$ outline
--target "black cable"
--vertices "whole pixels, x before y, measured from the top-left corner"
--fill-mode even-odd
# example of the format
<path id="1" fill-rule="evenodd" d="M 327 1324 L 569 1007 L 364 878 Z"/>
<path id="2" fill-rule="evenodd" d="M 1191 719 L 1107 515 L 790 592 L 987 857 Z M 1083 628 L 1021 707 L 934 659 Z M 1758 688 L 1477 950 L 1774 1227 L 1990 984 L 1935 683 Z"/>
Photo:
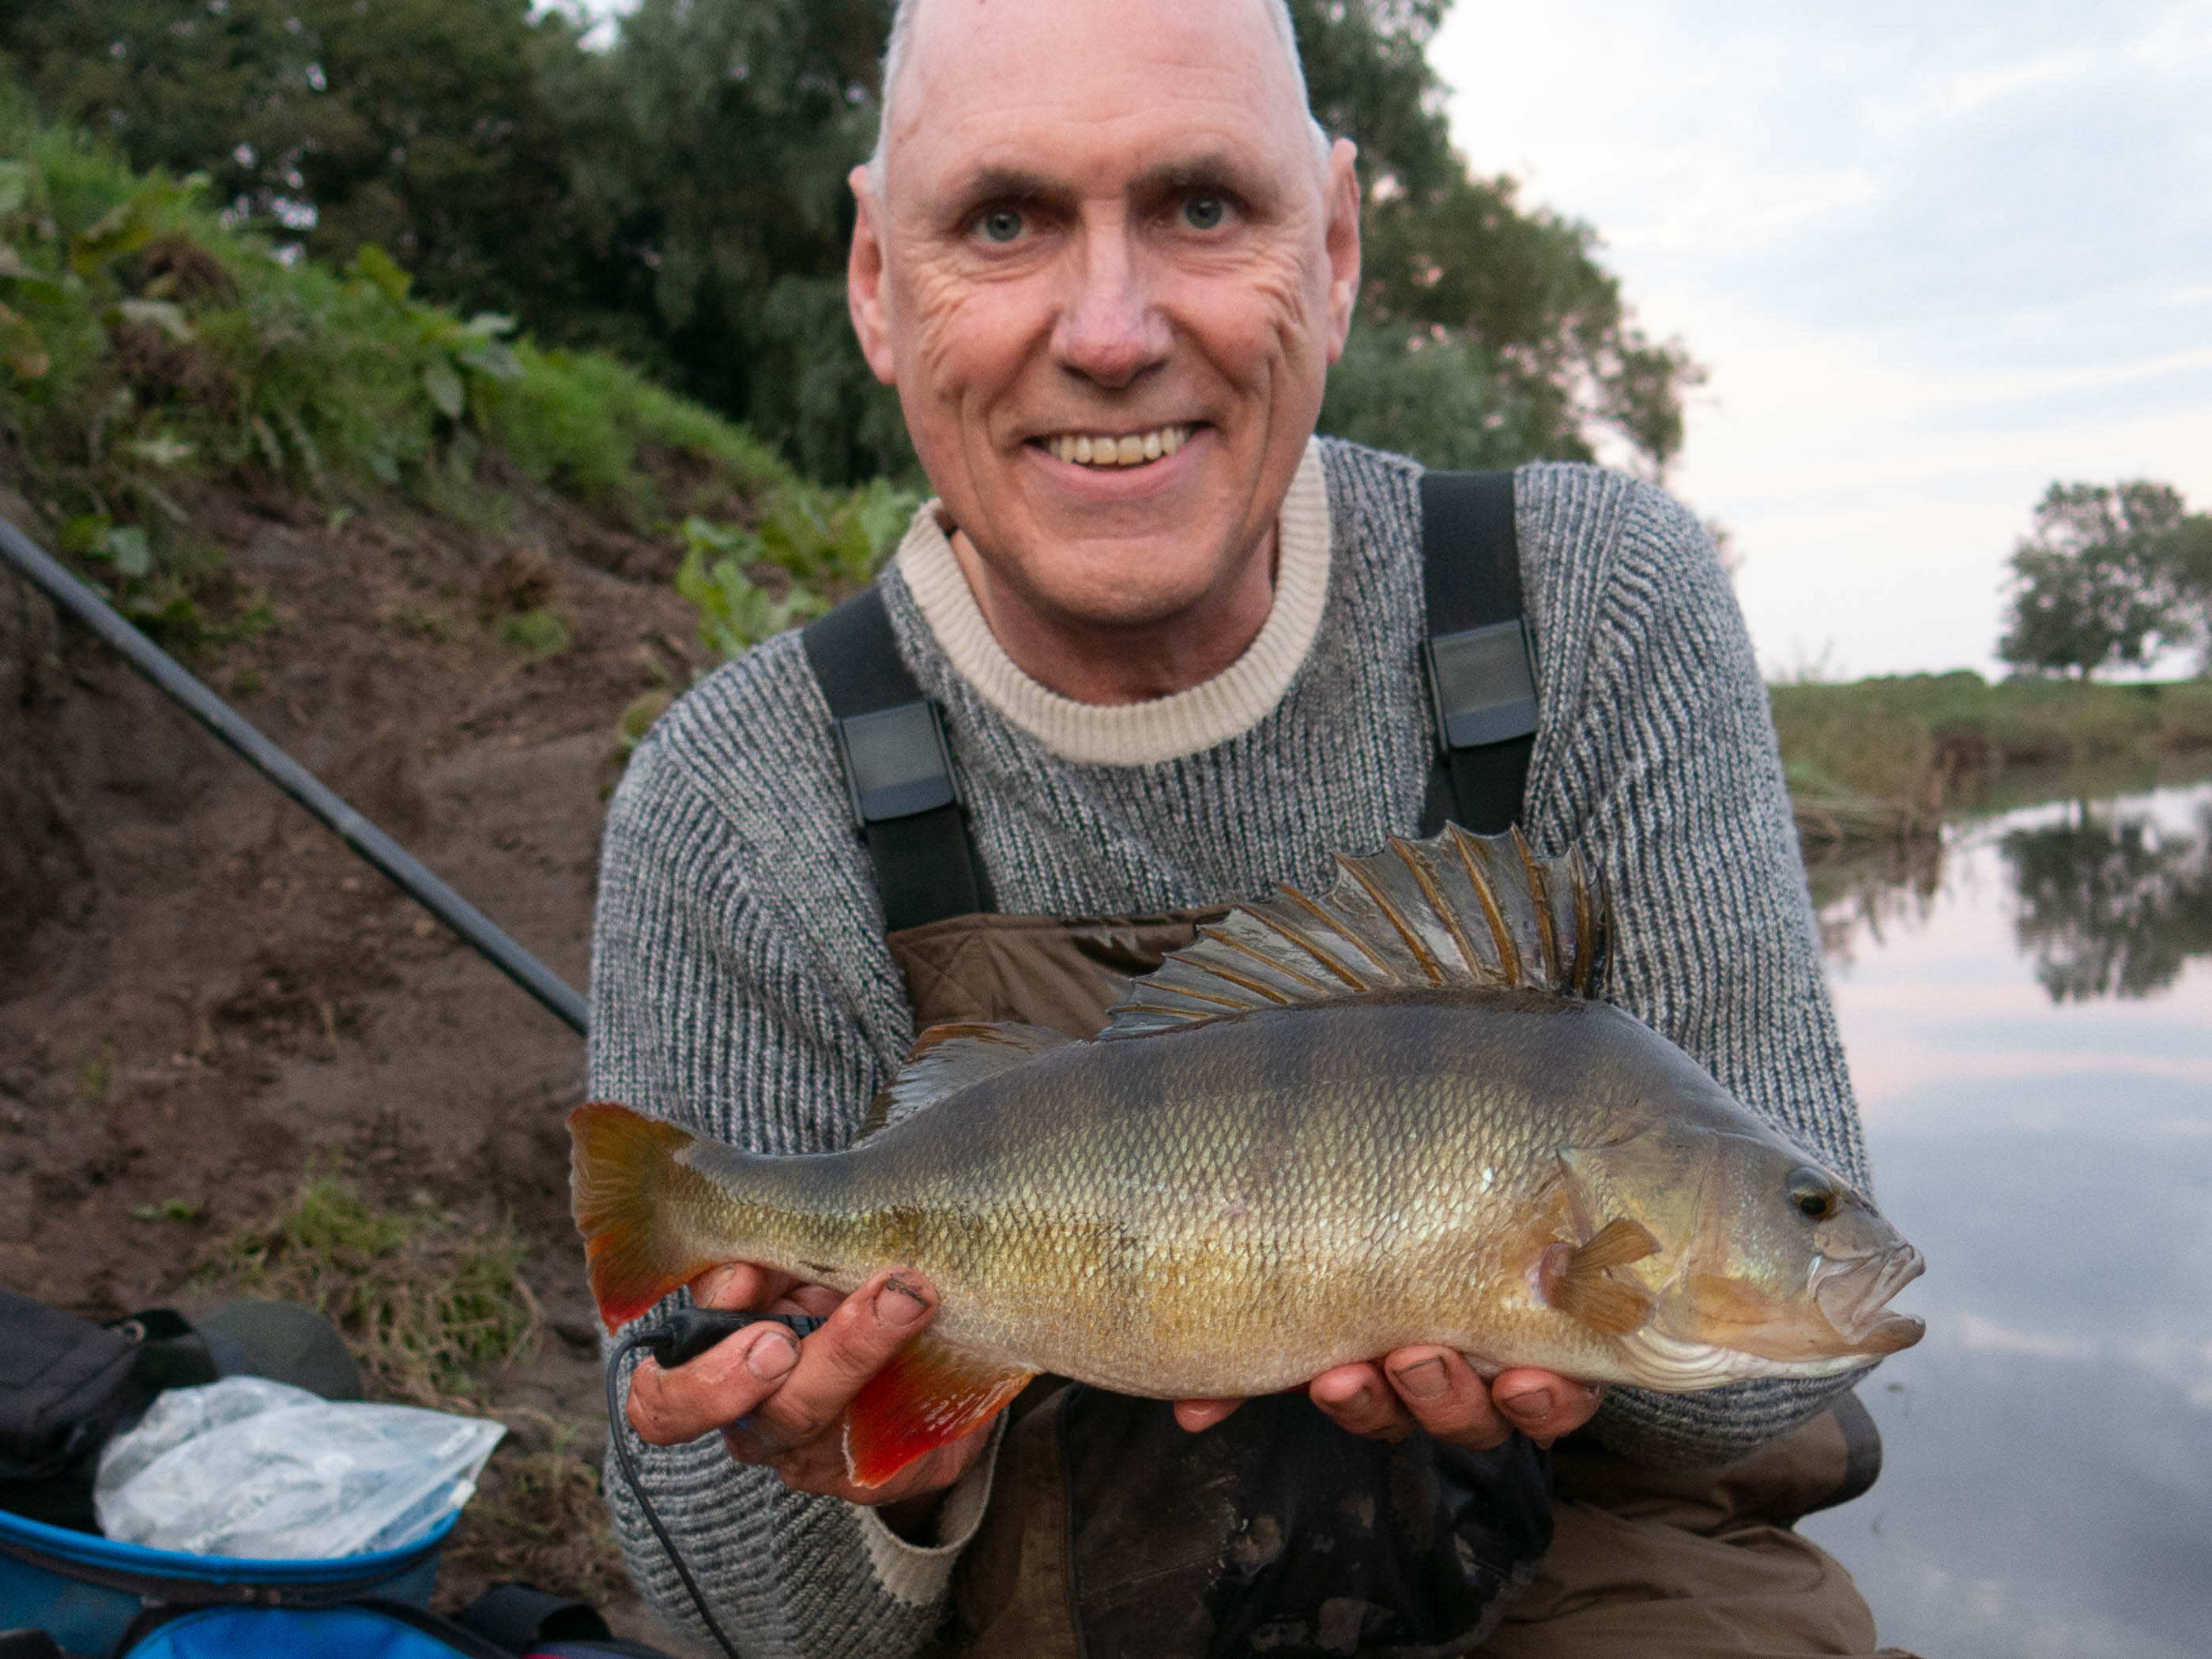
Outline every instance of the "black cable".
<path id="1" fill-rule="evenodd" d="M 806 1316 L 768 1316 L 686 1308 L 678 1310 L 664 1327 L 629 1335 L 617 1344 L 605 1365 L 605 1390 L 610 1438 L 628 1489 L 680 1579 L 703 1624 L 731 1659 L 739 1659 L 737 1649 L 710 1611 L 703 1594 L 647 1494 L 628 1444 L 621 1389 L 623 1361 L 635 1352 L 645 1349 L 667 1370 L 679 1366 L 736 1331 L 763 1320 L 787 1324 L 801 1340 L 822 1322 Z"/>
<path id="2" fill-rule="evenodd" d="M 586 1032 L 587 1012 L 584 998 L 391 838 L 283 750 L 3 517 L 0 517 L 0 557 L 52 601 L 122 655 L 132 667 L 470 945 L 580 1035 Z"/>

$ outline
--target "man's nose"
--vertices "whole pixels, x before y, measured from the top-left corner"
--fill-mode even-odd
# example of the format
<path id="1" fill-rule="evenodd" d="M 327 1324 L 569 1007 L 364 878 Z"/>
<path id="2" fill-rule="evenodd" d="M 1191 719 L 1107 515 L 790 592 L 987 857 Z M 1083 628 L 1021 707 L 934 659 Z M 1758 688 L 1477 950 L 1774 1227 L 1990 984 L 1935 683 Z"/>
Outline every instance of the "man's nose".
<path id="1" fill-rule="evenodd" d="M 1069 291 L 1054 328 L 1052 344 L 1055 359 L 1062 368 L 1108 388 L 1121 389 L 1167 358 L 1172 343 L 1171 329 L 1151 294 L 1139 251 L 1133 247 L 1125 226 L 1091 227 L 1073 248 Z"/>

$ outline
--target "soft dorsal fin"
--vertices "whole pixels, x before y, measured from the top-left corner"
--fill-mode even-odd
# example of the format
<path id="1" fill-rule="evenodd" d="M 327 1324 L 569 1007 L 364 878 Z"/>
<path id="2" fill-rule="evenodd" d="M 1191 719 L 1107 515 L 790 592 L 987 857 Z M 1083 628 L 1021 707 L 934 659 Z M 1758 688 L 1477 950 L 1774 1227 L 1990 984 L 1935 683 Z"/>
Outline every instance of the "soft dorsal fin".
<path id="1" fill-rule="evenodd" d="M 930 1027 L 916 1038 L 905 1066 L 875 1099 L 859 1133 L 861 1139 L 961 1089 L 1076 1039 L 1048 1028 L 1008 1023 L 1004 1024 L 954 1024 Z"/>
<path id="2" fill-rule="evenodd" d="M 1609 906 L 1601 878 L 1574 850 L 1559 859 L 1536 858 L 1517 831 L 1485 837 L 1449 824 L 1439 836 L 1421 842 L 1393 838 L 1385 851 L 1360 859 L 1338 855 L 1339 878 L 1325 898 L 1316 900 L 1285 884 L 1267 899 L 1240 906 L 1220 923 L 1200 927 L 1198 942 L 1170 956 L 1159 969 L 1137 982 L 1103 1035 L 1109 1038 L 1134 1036 L 1278 1006 L 1421 988 L 1524 988 L 1589 999 L 1601 994 L 1609 949 Z"/>

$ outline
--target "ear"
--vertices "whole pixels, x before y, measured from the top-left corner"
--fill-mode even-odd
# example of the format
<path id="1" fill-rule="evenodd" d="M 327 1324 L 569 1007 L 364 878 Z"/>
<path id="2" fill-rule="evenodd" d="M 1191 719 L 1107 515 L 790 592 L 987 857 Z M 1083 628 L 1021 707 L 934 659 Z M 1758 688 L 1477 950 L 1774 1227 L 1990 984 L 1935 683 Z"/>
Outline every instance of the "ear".
<path id="1" fill-rule="evenodd" d="M 1355 166 L 1357 149 L 1350 140 L 1339 138 L 1333 145 L 1328 163 L 1326 246 L 1330 269 L 1330 335 L 1328 361 L 1332 366 L 1340 358 L 1347 335 L 1358 289 L 1361 267 L 1360 212 L 1361 193 Z"/>
<path id="2" fill-rule="evenodd" d="M 864 164 L 853 168 L 848 180 L 856 199 L 857 213 L 848 258 L 848 311 L 866 361 L 877 378 L 885 385 L 895 385 L 895 356 L 885 290 L 887 217 L 877 197 L 868 169 Z"/>

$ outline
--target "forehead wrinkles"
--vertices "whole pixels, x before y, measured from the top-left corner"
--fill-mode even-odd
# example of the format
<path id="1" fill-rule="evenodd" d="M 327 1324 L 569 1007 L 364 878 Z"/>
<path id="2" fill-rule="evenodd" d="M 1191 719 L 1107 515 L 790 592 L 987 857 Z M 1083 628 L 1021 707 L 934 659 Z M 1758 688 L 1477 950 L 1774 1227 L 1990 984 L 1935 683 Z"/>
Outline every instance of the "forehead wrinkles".
<path id="1" fill-rule="evenodd" d="M 1233 149 L 1271 173 L 1297 170 L 1313 142 L 1300 74 L 1274 33 L 1264 0 L 1128 0 L 1109 7 L 1045 0 L 933 0 L 917 7 L 889 114 L 878 185 L 918 162 L 938 186 L 982 161 L 1003 165 L 994 140 L 1020 148 L 1013 161 L 1030 172 L 1060 173 L 1070 153 L 1095 149 L 1109 131 L 1139 136 L 1180 126 L 1182 149 L 1205 132 L 1200 148 Z"/>

